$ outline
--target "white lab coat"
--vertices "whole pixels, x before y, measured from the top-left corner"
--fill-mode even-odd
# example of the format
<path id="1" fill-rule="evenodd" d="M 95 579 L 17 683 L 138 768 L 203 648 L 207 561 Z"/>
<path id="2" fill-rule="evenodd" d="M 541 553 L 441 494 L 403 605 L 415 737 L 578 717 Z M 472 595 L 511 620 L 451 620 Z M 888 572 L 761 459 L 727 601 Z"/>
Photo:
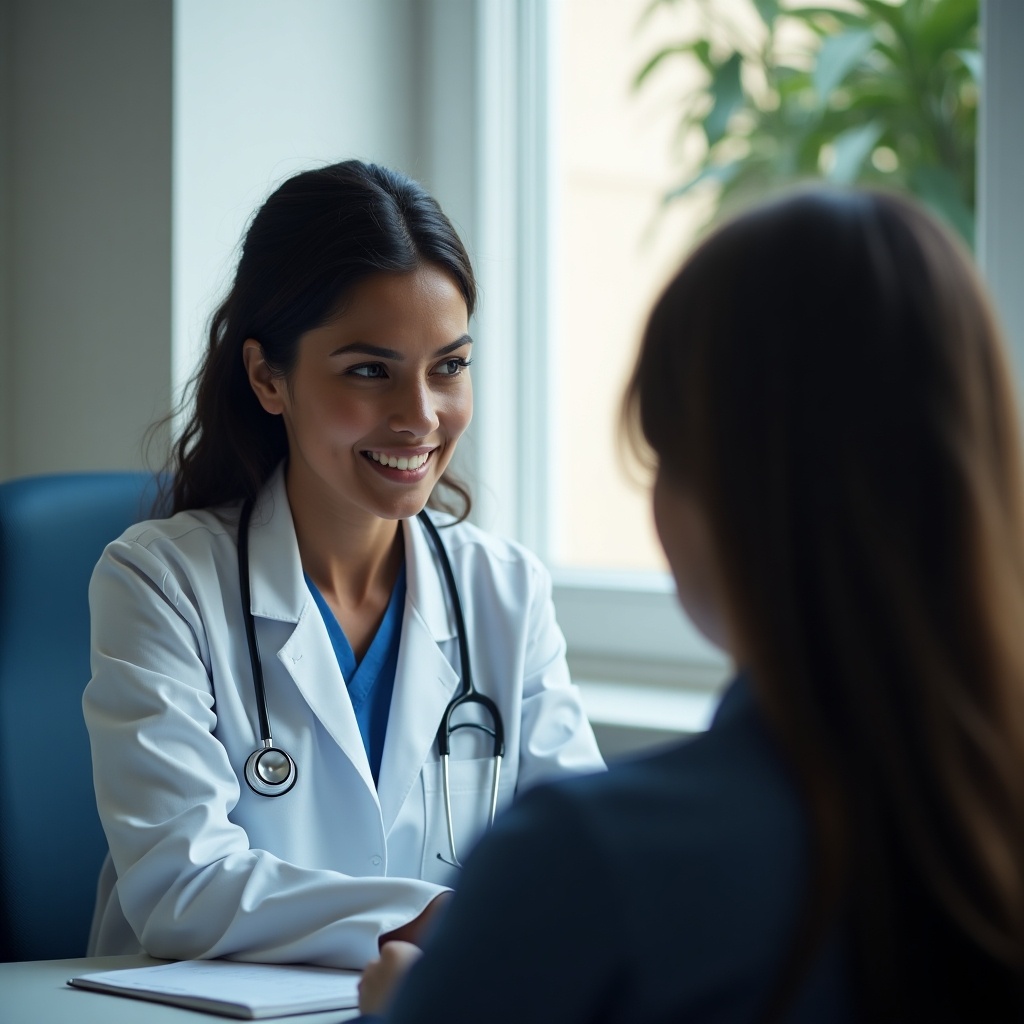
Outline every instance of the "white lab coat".
<path id="1" fill-rule="evenodd" d="M 252 518 L 250 534 L 251 604 L 259 640 L 274 742 L 293 756 L 299 773 L 292 791 L 273 799 L 254 794 L 243 779 L 244 761 L 259 744 L 259 727 L 240 599 L 235 521 L 197 510 L 135 526 L 107 548 L 92 577 L 92 678 L 84 694 L 99 812 L 111 851 L 101 875 L 89 953 L 101 955 L 140 951 L 167 958 L 219 957 L 361 968 L 377 952 L 377 937 L 415 918 L 455 875 L 436 855 L 450 858 L 435 736 L 444 709 L 460 688 L 457 634 L 439 564 L 422 526 L 414 519 L 404 521 L 407 591 L 394 690 L 378 786 L 373 783 L 360 733 L 323 619 L 304 580 L 281 469 L 263 491 Z M 442 531 L 463 603 L 476 688 L 496 701 L 504 718 L 506 751 L 498 807 L 538 780 L 604 767 L 566 664 L 564 640 L 555 622 L 548 574 L 538 560 L 520 547 L 461 523 Z M 489 740 L 478 730 L 462 730 L 453 740 L 451 773 L 456 837 L 460 859 L 486 824 L 491 768 Z"/>

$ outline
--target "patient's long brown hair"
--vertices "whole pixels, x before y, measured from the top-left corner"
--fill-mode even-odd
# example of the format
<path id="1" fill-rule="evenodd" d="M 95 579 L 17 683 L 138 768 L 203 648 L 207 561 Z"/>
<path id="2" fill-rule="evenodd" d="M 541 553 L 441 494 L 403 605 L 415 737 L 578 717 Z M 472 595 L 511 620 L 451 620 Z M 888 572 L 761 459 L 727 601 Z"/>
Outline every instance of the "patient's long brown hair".
<path id="1" fill-rule="evenodd" d="M 761 706 L 802 789 L 811 817 L 813 859 L 802 924 L 777 996 L 791 994 L 818 943 L 837 921 L 851 941 L 861 1020 L 1024 1020 L 1024 509 L 1018 429 L 1006 354 L 970 260 L 944 230 L 913 203 L 880 193 L 811 191 L 784 197 L 741 216 L 705 240 L 670 283 L 651 316 L 623 409 L 666 473 L 690 487 L 709 518 L 730 614 Z"/>

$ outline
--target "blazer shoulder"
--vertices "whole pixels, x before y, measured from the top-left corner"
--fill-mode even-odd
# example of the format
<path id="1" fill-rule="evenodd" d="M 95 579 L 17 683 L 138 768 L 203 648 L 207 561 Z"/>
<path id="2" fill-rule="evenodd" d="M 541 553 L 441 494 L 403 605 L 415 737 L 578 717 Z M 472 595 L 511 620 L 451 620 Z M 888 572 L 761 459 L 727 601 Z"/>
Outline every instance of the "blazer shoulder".
<path id="1" fill-rule="evenodd" d="M 207 578 L 211 572 L 218 578 L 234 560 L 237 549 L 236 512 L 232 518 L 233 510 L 203 509 L 180 512 L 168 518 L 144 520 L 136 523 L 107 545 L 97 565 L 97 571 L 117 567 L 128 568 L 156 580 L 165 579 L 169 575 L 178 579 L 180 585 L 188 587 L 187 580 L 197 577 Z"/>
<path id="2" fill-rule="evenodd" d="M 237 508 L 187 510 L 166 518 L 143 520 L 127 528 L 114 543 L 133 544 L 149 549 L 166 544 L 174 545 L 195 534 L 207 537 L 210 544 L 217 544 L 222 538 L 229 537 L 234 543 L 237 530 Z"/>

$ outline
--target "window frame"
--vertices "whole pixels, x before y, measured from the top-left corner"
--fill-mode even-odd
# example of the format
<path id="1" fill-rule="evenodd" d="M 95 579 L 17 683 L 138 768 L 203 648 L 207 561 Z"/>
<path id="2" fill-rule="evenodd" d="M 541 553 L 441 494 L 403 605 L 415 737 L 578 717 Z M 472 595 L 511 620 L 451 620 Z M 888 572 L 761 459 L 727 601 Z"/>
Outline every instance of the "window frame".
<path id="1" fill-rule="evenodd" d="M 473 327 L 481 341 L 474 371 L 478 407 L 470 441 L 471 476 L 477 484 L 477 522 L 521 541 L 537 552 L 552 569 L 554 604 L 568 644 L 569 663 L 576 679 L 669 690 L 688 697 L 713 695 L 730 673 L 729 659 L 703 640 L 681 612 L 668 574 L 589 571 L 552 566 L 550 545 L 558 485 L 544 440 L 552 424 L 547 345 L 552 326 L 551 297 L 558 289 L 551 172 L 557 157 L 557 99 L 550 89 L 557 43 L 557 0 L 428 0 L 432 87 L 424 90 L 424 118 L 433 141 L 426 176 L 469 239 L 479 274 L 482 302 Z M 1024 140 L 1013 132 L 1015 97 L 1024 96 L 1024 66 L 1014 58 L 1015 47 L 1024 41 L 1024 5 L 1004 0 L 981 0 L 981 27 L 987 74 L 979 144 L 978 258 L 997 302 L 1018 368 L 1018 391 L 1024 400 L 1024 295 L 1010 279 L 1024 236 L 1024 208 L 1015 202 L 1017 185 L 1024 173 Z M 451 129 L 453 103 L 469 117 L 469 128 L 460 135 Z"/>
<path id="2" fill-rule="evenodd" d="M 479 321 L 484 342 L 477 381 L 478 402 L 475 475 L 486 495 L 497 496 L 497 508 L 482 516 L 483 524 L 513 537 L 536 551 L 551 569 L 556 612 L 567 641 L 570 666 L 576 679 L 714 692 L 730 673 L 727 657 L 704 640 L 681 611 L 668 573 L 568 569 L 552 563 L 552 543 L 558 483 L 545 441 L 553 427 L 549 340 L 553 336 L 552 295 L 557 294 L 554 178 L 557 156 L 557 96 L 554 91 L 558 11 L 550 0 L 520 0 L 515 4 L 484 0 L 478 7 L 480 167 L 480 273 L 484 299 Z"/>

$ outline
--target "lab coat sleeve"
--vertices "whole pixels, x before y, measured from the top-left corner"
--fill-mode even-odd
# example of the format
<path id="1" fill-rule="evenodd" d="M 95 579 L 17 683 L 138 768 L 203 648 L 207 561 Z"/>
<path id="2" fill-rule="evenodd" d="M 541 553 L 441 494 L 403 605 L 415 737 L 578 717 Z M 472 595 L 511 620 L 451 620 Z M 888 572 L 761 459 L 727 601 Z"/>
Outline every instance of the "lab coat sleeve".
<path id="1" fill-rule="evenodd" d="M 229 818 L 239 796 L 239 781 L 214 730 L 217 721 L 203 624 L 195 598 L 170 570 L 141 544 L 121 540 L 109 546 L 94 573 L 90 588 L 93 673 L 83 701 L 92 747 L 97 804 L 117 876 L 117 894 L 124 916 L 149 954 L 172 959 L 221 957 L 268 962 L 305 962 L 336 967 L 360 967 L 376 953 L 379 936 L 415 918 L 444 887 L 413 879 L 347 876 L 334 871 L 293 864 L 249 846 L 247 833 Z"/>
<path id="2" fill-rule="evenodd" d="M 461 883 L 426 945 L 425 953 L 401 985 L 386 1024 L 480 1024 L 569 1024 L 614 1018 L 614 1001 L 631 980 L 623 976 L 628 962 L 622 951 L 627 929 L 617 901 L 619 893 L 599 842 L 592 841 L 585 823 L 554 787 L 539 787 L 505 814 L 468 859 Z"/>
<path id="3" fill-rule="evenodd" d="M 566 659 L 566 642 L 556 620 L 550 574 L 535 557 L 529 556 L 528 565 L 532 575 L 531 600 L 527 611 L 525 673 L 523 688 L 518 788 L 521 792 L 537 783 L 562 776 L 603 770 L 605 766 L 585 711 L 579 689 L 570 679 Z"/>

